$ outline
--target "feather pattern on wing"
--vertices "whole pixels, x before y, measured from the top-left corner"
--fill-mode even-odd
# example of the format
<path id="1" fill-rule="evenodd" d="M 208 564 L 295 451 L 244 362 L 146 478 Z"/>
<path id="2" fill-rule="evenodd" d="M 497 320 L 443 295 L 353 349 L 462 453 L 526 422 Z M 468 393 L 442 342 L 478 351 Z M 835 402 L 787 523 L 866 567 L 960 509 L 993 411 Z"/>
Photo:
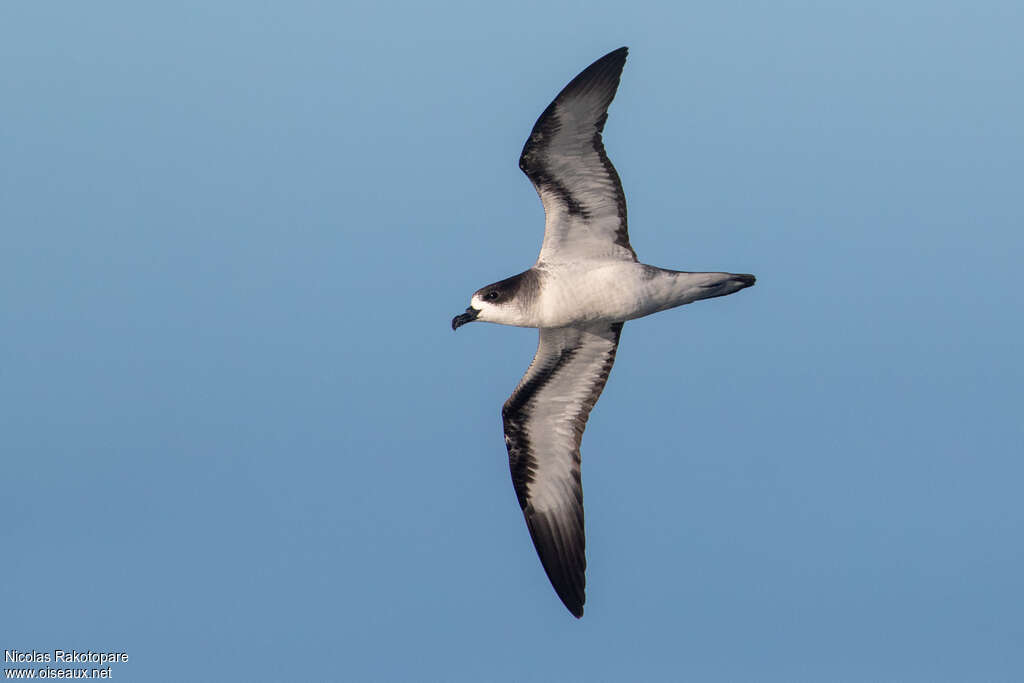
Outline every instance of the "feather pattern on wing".
<path id="1" fill-rule="evenodd" d="M 571 81 L 539 117 L 524 147 L 519 164 L 534 185 L 543 203 L 546 219 L 544 239 L 538 261 L 552 263 L 583 260 L 638 260 L 628 238 L 625 198 L 619 177 L 604 149 L 602 135 L 608 108 L 616 92 L 628 49 L 623 47 L 600 58 Z"/>
<path id="2" fill-rule="evenodd" d="M 588 417 L 604 387 L 613 364 L 623 323 L 596 323 L 586 327 L 540 328 L 538 348 L 531 365 L 502 410 L 505 437 L 514 487 L 530 533 L 545 571 L 557 593 L 572 614 L 582 616 L 585 597 L 585 543 L 583 501 L 580 474 L 580 444 Z"/>

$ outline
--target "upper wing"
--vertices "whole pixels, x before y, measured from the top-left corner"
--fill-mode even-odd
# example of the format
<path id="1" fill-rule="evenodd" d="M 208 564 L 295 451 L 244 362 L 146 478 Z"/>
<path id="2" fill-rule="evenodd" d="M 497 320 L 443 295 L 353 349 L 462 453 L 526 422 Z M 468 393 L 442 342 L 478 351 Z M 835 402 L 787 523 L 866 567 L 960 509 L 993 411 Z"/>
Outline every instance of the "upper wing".
<path id="1" fill-rule="evenodd" d="M 585 596 L 585 553 L 584 517 L 580 473 L 580 442 L 590 412 L 602 392 L 613 364 L 623 322 L 595 324 L 578 328 L 540 328 L 537 352 L 526 373 L 502 410 L 505 437 L 514 487 L 541 562 L 556 592 L 573 616 L 582 617 Z"/>
<path id="2" fill-rule="evenodd" d="M 601 135 L 607 116 L 607 110 L 616 92 L 628 49 L 622 47 L 597 60 L 569 83 L 541 115 L 524 147 L 519 164 L 534 185 L 543 203 L 546 219 L 544 240 L 538 261 L 559 262 L 598 259 L 637 260 L 628 238 L 625 199 L 619 177 L 604 149 Z"/>

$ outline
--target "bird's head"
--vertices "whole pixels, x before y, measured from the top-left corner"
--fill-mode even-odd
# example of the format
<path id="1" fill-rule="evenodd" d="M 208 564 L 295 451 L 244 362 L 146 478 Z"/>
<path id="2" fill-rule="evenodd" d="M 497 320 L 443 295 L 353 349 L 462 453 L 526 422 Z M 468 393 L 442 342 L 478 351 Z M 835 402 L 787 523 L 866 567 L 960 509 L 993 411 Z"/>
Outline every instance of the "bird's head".
<path id="1" fill-rule="evenodd" d="M 526 326 L 526 310 L 536 289 L 537 276 L 532 270 L 486 286 L 476 291 L 473 295 L 469 306 L 464 313 L 452 318 L 452 330 L 472 321 L 480 321 L 517 326 Z"/>

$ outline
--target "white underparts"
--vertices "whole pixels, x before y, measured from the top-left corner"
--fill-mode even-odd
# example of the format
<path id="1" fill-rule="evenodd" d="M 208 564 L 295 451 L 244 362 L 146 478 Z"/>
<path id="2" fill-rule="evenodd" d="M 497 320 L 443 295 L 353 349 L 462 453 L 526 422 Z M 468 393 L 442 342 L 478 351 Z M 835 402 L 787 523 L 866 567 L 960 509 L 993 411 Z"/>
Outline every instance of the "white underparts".
<path id="1" fill-rule="evenodd" d="M 532 300 L 519 302 L 520 315 L 518 321 L 503 323 L 529 327 L 560 327 L 596 322 L 616 322 L 630 320 L 702 299 L 728 294 L 748 286 L 731 273 L 695 273 L 672 271 L 633 262 L 613 261 L 611 262 L 549 265 L 539 264 L 535 267 L 541 274 L 540 286 Z"/>

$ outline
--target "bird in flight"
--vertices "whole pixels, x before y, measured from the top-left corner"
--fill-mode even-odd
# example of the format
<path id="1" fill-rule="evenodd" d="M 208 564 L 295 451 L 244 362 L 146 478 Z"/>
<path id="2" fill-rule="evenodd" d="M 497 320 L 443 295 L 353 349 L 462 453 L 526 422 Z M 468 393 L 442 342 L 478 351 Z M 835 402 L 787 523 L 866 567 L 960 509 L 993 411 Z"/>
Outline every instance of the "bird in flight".
<path id="1" fill-rule="evenodd" d="M 476 290 L 466 311 L 452 319 L 453 330 L 474 320 L 539 329 L 538 349 L 524 376 L 501 410 L 513 485 L 541 563 L 558 596 L 573 615 L 581 618 L 585 599 L 585 543 L 583 501 L 580 473 L 580 445 L 586 422 L 609 377 L 624 322 L 702 299 L 724 296 L 755 284 L 753 274 L 673 271 L 640 263 L 628 240 L 625 198 L 618 174 L 604 150 L 601 133 L 627 57 L 626 46 L 599 58 L 572 80 L 540 115 L 524 147 L 518 164 L 537 190 L 545 211 L 545 232 L 538 260 L 529 270 Z"/>

